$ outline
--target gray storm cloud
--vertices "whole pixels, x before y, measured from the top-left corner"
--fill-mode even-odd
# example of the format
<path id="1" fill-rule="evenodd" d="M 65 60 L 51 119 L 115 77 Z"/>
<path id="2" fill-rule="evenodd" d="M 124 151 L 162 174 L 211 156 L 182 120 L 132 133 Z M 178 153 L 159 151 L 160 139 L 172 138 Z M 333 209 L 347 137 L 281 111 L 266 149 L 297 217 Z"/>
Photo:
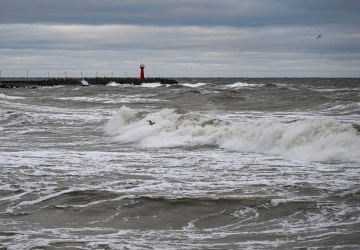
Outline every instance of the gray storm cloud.
<path id="1" fill-rule="evenodd" d="M 111 0 L 98 1 L 94 0 L 34 0 L 30 1 L 24 0 L 12 0 L 1 3 L 0 23 L 45 23 L 68 24 L 87 24 L 96 25 L 117 24 L 163 26 L 220 26 L 253 27 L 284 25 L 312 25 L 316 26 L 333 24 L 342 25 L 354 25 L 359 19 L 360 3 L 356 0 L 316 0 L 312 1 L 306 0 L 299 1 L 277 0 L 255 0 L 249 1 L 229 0 L 225 1 L 209 0 L 187 0 L 175 1 L 155 0 L 151 1 L 145 0 L 138 1 L 128 0 L 117 1 Z"/>
<path id="2" fill-rule="evenodd" d="M 350 77 L 359 76 L 360 56 L 360 26 L 360 2 L 348 0 L 341 1 L 329 0 L 300 1 L 266 0 L 238 1 L 234 0 L 224 1 L 159 1 L 126 1 L 65 0 L 61 1 L 49 0 L 13 0 L 3 2 L 0 11 L 0 69 L 4 75 L 15 76 L 29 70 L 39 76 L 51 71 L 59 75 L 66 69 L 69 75 L 77 75 L 80 70 L 92 72 L 117 72 L 121 75 L 125 71 L 135 75 L 140 61 L 150 66 L 149 74 L 176 76 L 314 76 L 341 76 Z M 324 34 L 321 39 L 316 39 L 320 33 Z"/>

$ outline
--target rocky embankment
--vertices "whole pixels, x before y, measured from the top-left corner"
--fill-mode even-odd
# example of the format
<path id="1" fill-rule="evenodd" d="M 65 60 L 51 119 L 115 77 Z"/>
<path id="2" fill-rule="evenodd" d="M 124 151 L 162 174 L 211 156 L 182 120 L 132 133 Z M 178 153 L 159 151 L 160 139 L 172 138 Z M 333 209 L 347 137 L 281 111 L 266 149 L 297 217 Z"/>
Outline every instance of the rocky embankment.
<path id="1" fill-rule="evenodd" d="M 45 86 L 68 85 L 85 85 L 82 83 L 86 82 L 90 85 L 106 85 L 112 82 L 115 82 L 119 84 L 124 84 L 139 85 L 143 83 L 151 83 L 158 82 L 162 84 L 175 84 L 179 83 L 174 79 L 160 78 L 147 78 L 143 79 L 135 78 L 113 78 L 105 77 L 103 78 L 98 77 L 94 78 L 86 78 L 82 79 L 76 78 L 59 78 L 37 79 L 24 79 L 16 80 L 12 79 L 0 80 L 0 88 L 17 88 L 21 87 L 30 88 L 35 88 L 39 86 Z"/>

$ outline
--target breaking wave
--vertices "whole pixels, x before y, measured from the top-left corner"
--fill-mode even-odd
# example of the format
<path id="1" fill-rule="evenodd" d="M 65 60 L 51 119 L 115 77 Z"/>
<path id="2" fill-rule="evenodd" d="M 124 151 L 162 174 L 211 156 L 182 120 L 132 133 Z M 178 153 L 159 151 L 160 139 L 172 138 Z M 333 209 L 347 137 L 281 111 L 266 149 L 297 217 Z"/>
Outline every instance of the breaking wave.
<path id="1" fill-rule="evenodd" d="M 143 83 L 139 86 L 146 88 L 157 88 L 159 87 L 166 86 L 168 85 L 164 85 L 159 82 L 154 82 L 150 83 Z M 132 87 L 137 85 L 129 84 L 125 84 L 119 83 L 112 81 L 113 82 L 109 82 L 106 86 L 113 87 L 130 87 L 128 86 Z"/>
<path id="2" fill-rule="evenodd" d="M 232 84 L 226 85 L 226 88 L 235 88 L 235 89 L 247 87 L 256 87 L 261 86 L 263 85 L 256 84 L 252 84 L 241 82 L 237 82 Z"/>
<path id="3" fill-rule="evenodd" d="M 189 83 L 184 83 L 180 85 L 182 85 L 188 87 L 195 88 L 202 87 L 208 85 L 210 85 L 210 83 L 199 82 L 195 84 Z"/>
<path id="4" fill-rule="evenodd" d="M 81 82 L 82 85 L 85 86 L 89 86 L 89 84 L 86 80 L 82 79 Z"/>
<path id="5" fill-rule="evenodd" d="M 311 121 L 304 121 L 284 122 L 277 119 L 268 119 L 250 120 L 239 122 L 231 122 L 207 117 L 196 113 L 182 112 L 172 109 L 163 109 L 159 111 L 150 113 L 137 111 L 124 106 L 107 122 L 104 128 L 105 132 L 117 141 L 125 143 L 132 143 L 142 147 L 178 147 L 204 145 L 217 146 L 225 149 L 243 152 L 248 152 L 272 155 L 280 155 L 286 158 L 310 161 L 351 161 L 360 162 L 360 136 L 357 131 L 351 124 L 343 123 L 330 119 Z M 148 125 L 150 120 L 156 123 L 152 126 Z"/>
<path id="6" fill-rule="evenodd" d="M 142 87 L 151 88 L 155 88 L 160 87 L 163 85 L 159 82 L 155 82 L 153 83 L 142 83 L 141 85 Z"/>

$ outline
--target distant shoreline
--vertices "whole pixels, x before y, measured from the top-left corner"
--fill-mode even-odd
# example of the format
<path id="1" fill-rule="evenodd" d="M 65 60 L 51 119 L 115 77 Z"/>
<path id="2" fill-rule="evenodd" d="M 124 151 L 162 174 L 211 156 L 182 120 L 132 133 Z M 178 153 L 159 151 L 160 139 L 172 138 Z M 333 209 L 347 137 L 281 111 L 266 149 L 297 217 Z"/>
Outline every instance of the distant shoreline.
<path id="1" fill-rule="evenodd" d="M 126 77 L 122 78 L 108 77 L 94 77 L 92 78 L 33 78 L 29 79 L 25 78 L 1 79 L 0 82 L 0 88 L 14 88 L 29 87 L 31 88 L 41 86 L 71 85 L 84 85 L 81 81 L 86 81 L 90 85 L 106 85 L 112 82 L 117 82 L 115 83 L 121 84 L 140 85 L 143 83 L 152 83 L 157 82 L 163 84 L 175 84 L 179 83 L 174 79 L 162 78 L 147 78 L 143 79 Z"/>

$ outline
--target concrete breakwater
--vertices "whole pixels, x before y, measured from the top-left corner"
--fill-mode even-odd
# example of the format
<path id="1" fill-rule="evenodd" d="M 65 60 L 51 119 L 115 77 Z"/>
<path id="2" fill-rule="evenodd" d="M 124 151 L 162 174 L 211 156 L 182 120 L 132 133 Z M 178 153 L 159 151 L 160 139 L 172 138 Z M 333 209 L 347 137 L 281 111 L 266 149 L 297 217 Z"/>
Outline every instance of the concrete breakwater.
<path id="1" fill-rule="evenodd" d="M 175 84 L 179 83 L 174 79 L 162 78 L 159 77 L 155 78 L 148 78 L 142 79 L 125 77 L 127 78 L 99 77 L 93 78 L 82 78 L 84 79 L 76 78 L 40 78 L 42 79 L 37 78 L 27 79 L 4 79 L 0 81 L 0 88 L 15 88 L 22 87 L 35 88 L 38 86 L 44 86 L 67 85 L 83 85 L 85 80 L 89 85 L 106 85 L 112 82 L 117 82 L 115 83 L 122 84 L 139 85 L 143 83 L 153 83 L 155 82 L 163 84 Z"/>

